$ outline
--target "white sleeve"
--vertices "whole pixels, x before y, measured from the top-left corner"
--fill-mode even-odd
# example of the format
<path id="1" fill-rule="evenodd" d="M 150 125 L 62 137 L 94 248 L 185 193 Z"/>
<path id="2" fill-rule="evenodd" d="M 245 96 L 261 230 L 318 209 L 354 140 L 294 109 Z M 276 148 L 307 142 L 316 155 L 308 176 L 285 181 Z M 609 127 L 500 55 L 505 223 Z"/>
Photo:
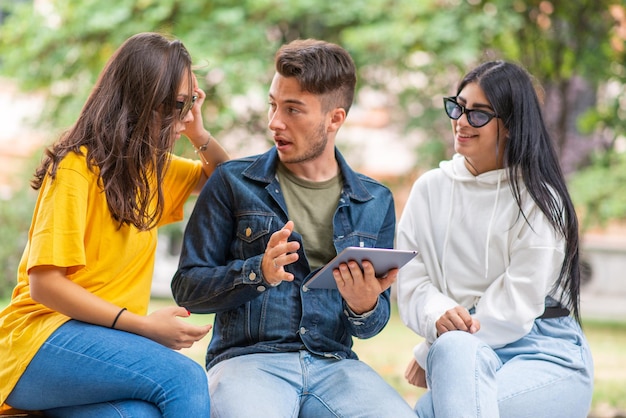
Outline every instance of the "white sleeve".
<path id="1" fill-rule="evenodd" d="M 397 284 L 397 292 L 399 313 L 404 323 L 419 335 L 425 338 L 427 343 L 432 343 L 437 337 L 435 323 L 446 311 L 455 307 L 458 303 L 441 292 L 442 274 L 433 244 L 431 218 L 428 206 L 428 193 L 420 189 L 426 189 L 427 185 L 421 186 L 418 179 L 411 192 L 398 225 L 397 244 L 398 249 L 418 250 L 418 255 L 407 264 L 400 269 Z"/>

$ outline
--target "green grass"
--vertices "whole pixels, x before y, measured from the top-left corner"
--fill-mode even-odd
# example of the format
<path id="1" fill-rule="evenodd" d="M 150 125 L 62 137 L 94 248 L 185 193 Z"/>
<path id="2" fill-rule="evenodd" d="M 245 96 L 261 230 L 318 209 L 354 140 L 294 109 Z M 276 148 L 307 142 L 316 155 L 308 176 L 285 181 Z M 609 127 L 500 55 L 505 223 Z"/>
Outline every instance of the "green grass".
<path id="1" fill-rule="evenodd" d="M 587 320 L 582 323 L 591 346 L 595 368 L 595 383 L 593 401 L 593 409 L 608 407 L 626 411 L 626 322 L 618 322 Z M 424 391 L 411 385 L 404 380 L 404 369 L 412 354 L 412 349 L 421 339 L 402 324 L 395 308 L 389 323 L 379 335 L 367 340 L 355 340 L 355 350 L 361 359 L 378 371 L 412 406 Z M 206 347 L 211 334 L 188 349 L 181 350 L 181 352 L 203 365 Z M 197 324 L 212 323 L 213 316 L 192 314 L 187 321 Z M 150 309 L 155 310 L 174 303 L 168 299 L 152 299 Z M 0 307 L 6 306 L 8 300 L 0 300 Z"/>

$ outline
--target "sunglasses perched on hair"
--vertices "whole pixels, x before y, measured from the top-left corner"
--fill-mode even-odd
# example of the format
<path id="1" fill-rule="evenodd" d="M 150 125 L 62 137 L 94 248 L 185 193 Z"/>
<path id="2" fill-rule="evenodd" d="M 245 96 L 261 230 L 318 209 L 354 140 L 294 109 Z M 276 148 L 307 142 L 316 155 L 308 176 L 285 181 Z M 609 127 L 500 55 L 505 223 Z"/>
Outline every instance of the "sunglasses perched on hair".
<path id="1" fill-rule="evenodd" d="M 443 99 L 445 111 L 449 118 L 454 120 L 458 120 L 464 112 L 466 114 L 468 123 L 473 127 L 478 128 L 483 127 L 493 119 L 498 117 L 497 114 L 482 110 L 474 109 L 468 109 L 457 102 L 455 97 L 444 97 Z"/>
<path id="2" fill-rule="evenodd" d="M 185 101 L 176 101 L 175 108 L 180 111 L 180 119 L 184 119 L 195 103 L 198 97 L 197 95 L 192 95 L 191 100 Z"/>

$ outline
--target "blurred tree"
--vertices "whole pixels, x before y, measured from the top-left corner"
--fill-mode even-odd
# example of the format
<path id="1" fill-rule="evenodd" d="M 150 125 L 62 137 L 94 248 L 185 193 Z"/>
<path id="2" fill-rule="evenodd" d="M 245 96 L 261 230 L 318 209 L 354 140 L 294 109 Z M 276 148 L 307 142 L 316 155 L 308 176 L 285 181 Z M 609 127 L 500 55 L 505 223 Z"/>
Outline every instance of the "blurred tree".
<path id="1" fill-rule="evenodd" d="M 407 133 L 418 127 L 436 141 L 447 137 L 447 121 L 440 117 L 440 96 L 451 91 L 463 71 L 485 59 L 502 58 L 521 62 L 545 86 L 547 115 L 556 142 L 565 160 L 573 162 L 564 164 L 567 172 L 588 161 L 587 157 L 592 150 L 607 143 L 606 131 L 580 133 L 576 123 L 578 117 L 596 106 L 596 93 L 600 85 L 611 79 L 624 81 L 623 51 L 610 44 L 615 18 L 610 11 L 618 0 L 370 0 L 351 4 L 326 0 L 246 0 L 235 3 L 229 0 L 194 2 L 178 0 L 116 0 L 115 5 L 95 0 L 53 0 L 34 3 L 0 0 L 5 14 L 11 14 L 0 29 L 1 71 L 20 80 L 25 89 L 45 88 L 51 93 L 46 120 L 58 127 L 72 123 L 98 73 L 115 48 L 129 36 L 139 31 L 166 31 L 182 39 L 199 65 L 210 100 L 207 109 L 207 122 L 217 130 L 243 129 L 254 134 L 264 133 L 265 87 L 272 75 L 271 58 L 279 44 L 300 37 L 316 37 L 341 43 L 352 52 L 360 72 L 360 87 L 384 92 L 398 123 L 406 127 Z M 441 147 L 427 145 L 427 149 L 441 151 Z"/>
<path id="2" fill-rule="evenodd" d="M 34 205 L 34 199 L 27 189 L 22 189 L 10 200 L 6 200 L 0 199 L 0 224 L 3 226 L 0 229 L 0 250 L 0 298 L 4 298 L 9 296 L 11 290 L 16 283 L 17 271 L 17 267 L 26 242 L 26 236 L 25 231 L 28 231 L 32 212 Z"/>
<path id="3" fill-rule="evenodd" d="M 235 131 L 243 138 L 265 139 L 266 89 L 273 73 L 272 56 L 280 44 L 296 38 L 314 37 L 340 43 L 352 53 L 359 70 L 359 91 L 373 93 L 391 116 L 394 128 L 402 130 L 408 138 L 420 138 L 417 154 L 418 169 L 428 169 L 451 153 L 450 126 L 441 109 L 441 96 L 452 93 L 462 73 L 485 59 L 508 59 L 523 64 L 544 88 L 546 118 L 560 153 L 567 174 L 591 163 L 590 179 L 598 179 L 598 170 L 626 172 L 626 165 L 615 156 L 625 131 L 626 101 L 623 92 L 626 79 L 625 54 L 626 24 L 624 0 L 366 0 L 359 2 L 340 2 L 332 0 L 196 0 L 68 0 L 28 1 L 0 0 L 0 73 L 18 80 L 24 89 L 45 91 L 48 95 L 46 111 L 38 126 L 55 133 L 73 122 L 106 60 L 125 39 L 139 31 L 162 31 L 182 39 L 194 58 L 202 88 L 206 91 L 205 122 L 217 136 Z M 584 179 L 573 184 L 584 189 L 576 201 L 589 213 L 595 212 L 597 218 L 626 216 L 612 204 L 612 210 L 598 210 L 598 195 L 586 191 L 598 191 L 593 180 L 585 181 L 586 172 L 579 173 Z M 624 194 L 622 183 L 606 183 L 601 204 Z M 183 153 L 192 150 L 181 143 Z"/>

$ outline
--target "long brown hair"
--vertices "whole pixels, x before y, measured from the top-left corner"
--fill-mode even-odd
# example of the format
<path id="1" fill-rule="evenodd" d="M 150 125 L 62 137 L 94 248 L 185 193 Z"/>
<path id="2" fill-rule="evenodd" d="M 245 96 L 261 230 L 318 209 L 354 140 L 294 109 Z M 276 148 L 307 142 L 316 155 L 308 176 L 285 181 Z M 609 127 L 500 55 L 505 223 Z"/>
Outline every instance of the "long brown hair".
<path id="1" fill-rule="evenodd" d="M 143 231 L 156 226 L 163 212 L 163 194 L 161 183 L 169 162 L 174 140 L 174 122 L 179 116 L 175 108 L 179 88 L 184 76 L 189 78 L 189 99 L 192 87 L 191 56 L 179 40 L 170 40 L 158 33 L 140 33 L 126 40 L 108 61 L 81 112 L 76 124 L 63 134 L 50 148 L 46 149 L 43 161 L 37 169 L 31 185 L 36 191 L 40 188 L 46 175 L 54 179 L 61 160 L 70 152 L 81 153 L 80 147 L 85 146 L 87 151 L 86 159 L 90 169 L 98 175 L 112 217 L 119 222 L 119 226 L 131 224 Z"/>

